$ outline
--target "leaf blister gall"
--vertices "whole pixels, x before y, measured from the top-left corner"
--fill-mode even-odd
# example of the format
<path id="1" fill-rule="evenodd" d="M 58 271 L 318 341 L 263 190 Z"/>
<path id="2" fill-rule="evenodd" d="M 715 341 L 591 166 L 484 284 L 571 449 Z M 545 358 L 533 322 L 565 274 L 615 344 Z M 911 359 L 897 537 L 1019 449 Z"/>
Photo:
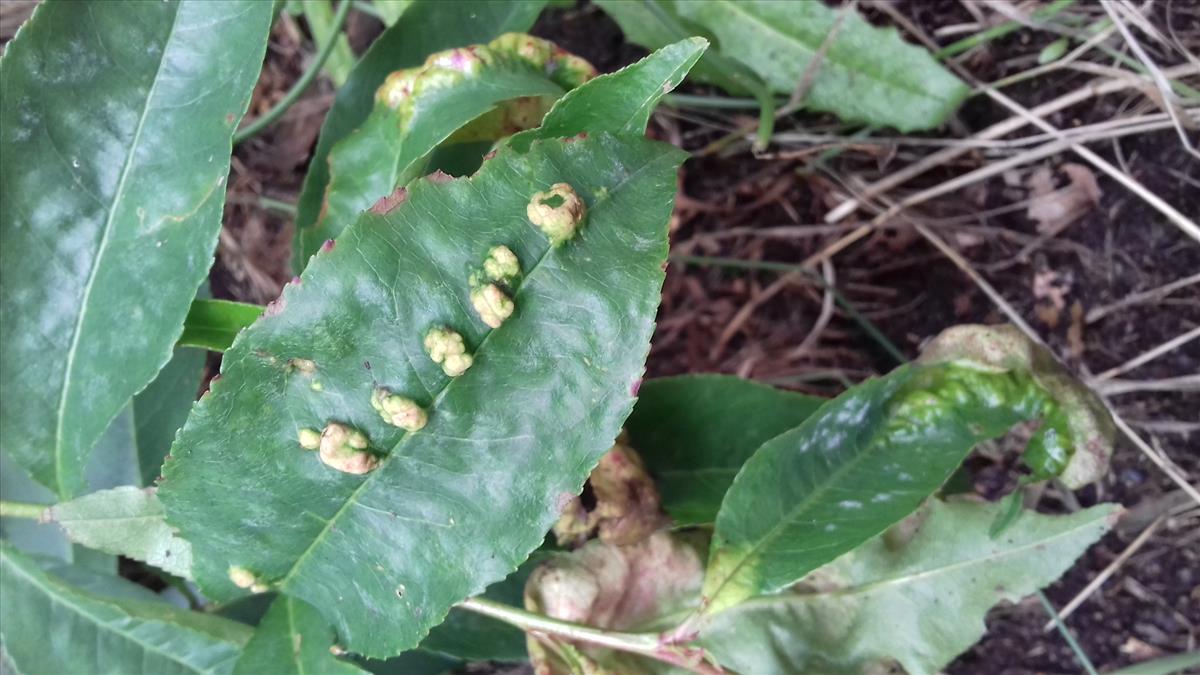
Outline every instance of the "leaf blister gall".
<path id="1" fill-rule="evenodd" d="M 548 237 L 552 245 L 557 246 L 573 238 L 586 216 L 586 205 L 571 185 L 564 183 L 556 183 L 547 191 L 534 193 L 527 207 L 527 218 Z"/>
<path id="2" fill-rule="evenodd" d="M 429 330 L 424 339 L 424 346 L 429 357 L 436 363 L 441 365 L 444 373 L 450 377 L 456 377 L 461 375 L 473 365 L 473 356 L 467 352 L 462 336 L 458 333 L 447 328 L 434 328 Z"/>
<path id="3" fill-rule="evenodd" d="M 375 388 L 370 402 L 372 406 L 388 424 L 413 432 L 418 431 L 424 427 L 428 420 L 428 413 L 413 400 L 403 396 L 396 394 L 385 388 Z"/>
<path id="4" fill-rule="evenodd" d="M 471 304 L 483 322 L 493 329 L 498 328 L 515 312 L 515 303 L 494 283 L 473 290 L 470 295 Z"/>
<path id="5" fill-rule="evenodd" d="M 369 473 L 379 465 L 379 458 L 369 451 L 369 442 L 365 434 L 349 426 L 330 421 L 325 427 L 321 435 L 319 447 L 319 457 L 324 464 L 341 472 L 358 475 Z"/>

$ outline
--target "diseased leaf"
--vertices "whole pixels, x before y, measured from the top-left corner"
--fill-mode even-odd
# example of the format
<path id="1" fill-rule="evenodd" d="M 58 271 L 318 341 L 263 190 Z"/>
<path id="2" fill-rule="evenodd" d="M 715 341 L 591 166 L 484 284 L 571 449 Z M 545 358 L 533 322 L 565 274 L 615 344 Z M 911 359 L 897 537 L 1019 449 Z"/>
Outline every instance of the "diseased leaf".
<path id="1" fill-rule="evenodd" d="M 192 303 L 185 321 L 183 332 L 178 341 L 180 347 L 193 347 L 222 352 L 230 347 L 240 331 L 250 325 L 262 315 L 266 308 L 256 305 L 224 300 L 198 299 Z"/>
<path id="2" fill-rule="evenodd" d="M 456 141 L 493 140 L 539 123 L 547 108 L 567 89 L 577 86 L 594 74 L 592 66 L 538 38 L 520 34 L 505 34 L 488 43 L 433 53 L 421 67 L 392 72 L 378 89 L 374 109 L 356 132 L 337 143 L 328 154 L 329 175 L 319 216 L 302 237 L 303 256 L 315 255 L 324 241 L 335 239 L 361 212 L 419 174 L 429 153 L 453 135 Z"/>
<path id="3" fill-rule="evenodd" d="M 247 644 L 234 669 L 235 675 L 257 675 L 265 672 L 274 675 L 350 675 L 366 672 L 352 663 L 336 658 L 329 649 L 335 643 L 333 630 L 316 609 L 301 601 L 282 595 L 277 597 Z"/>
<path id="4" fill-rule="evenodd" d="M 434 0 L 414 0 L 405 10 L 400 18 L 376 39 L 351 73 L 344 86 L 340 87 L 334 102 L 324 120 L 298 202 L 293 249 L 293 268 L 298 271 L 303 269 L 313 248 L 325 239 L 310 231 L 318 219 L 329 178 L 327 158 L 332 146 L 356 129 L 366 120 L 374 105 L 376 91 L 388 75 L 397 69 L 418 66 L 433 52 L 489 41 L 504 33 L 524 31 L 531 27 L 544 5 L 544 0 L 514 0 L 506 3 L 489 0 L 459 0 L 451 4 Z"/>
<path id="5" fill-rule="evenodd" d="M 803 103 L 807 108 L 836 114 L 845 121 L 895 127 L 904 132 L 935 127 L 941 124 L 965 98 L 969 89 L 925 50 L 902 40 L 895 28 L 875 28 L 852 9 L 842 19 L 833 40 L 813 74 Z M 790 95 L 809 71 L 810 63 L 838 21 L 838 14 L 847 10 L 830 8 L 822 2 L 778 2 L 770 0 L 676 0 L 673 7 L 682 17 L 706 29 L 716 39 L 720 52 L 756 72 L 777 93 Z"/>
<path id="6" fill-rule="evenodd" d="M 657 484 L 663 507 L 680 526 L 713 523 L 724 496 L 735 476 L 747 459 L 766 441 L 800 424 L 826 400 L 782 390 L 736 377 L 717 375 L 686 375 L 648 380 L 642 384 L 637 404 L 626 423 L 632 445 L 641 455 Z"/>
<path id="7" fill-rule="evenodd" d="M 0 380 L 9 392 L 0 415 L 0 447 L 61 499 L 83 492 L 88 455 L 111 421 L 168 361 L 188 304 L 209 268 L 220 224 L 232 133 L 246 108 L 265 48 L 273 4 L 251 0 L 187 1 L 175 3 L 106 2 L 83 5 L 54 1 L 40 5 L 7 48 L 0 63 L 4 92 L 0 107 L 0 266 L 5 270 L 0 289 Z"/>
<path id="8" fill-rule="evenodd" d="M 707 41 L 701 38 L 691 38 L 664 47 L 647 57 L 616 72 L 599 76 L 568 92 L 554 104 L 538 127 L 514 135 L 508 142 L 517 149 L 527 149 L 532 140 L 573 136 L 583 133 L 643 134 L 650 116 L 660 99 L 679 84 L 707 47 Z"/>
<path id="9" fill-rule="evenodd" d="M 41 520 L 60 524 L 70 540 L 90 548 L 139 560 L 183 578 L 191 578 L 192 557 L 191 547 L 187 542 L 175 535 L 164 519 L 162 508 L 153 488 L 144 489 L 128 486 L 100 491 L 49 507 Z"/>
<path id="10" fill-rule="evenodd" d="M 1030 363 L 1003 357 L 989 365 L 958 357 L 957 340 L 961 327 L 936 338 L 920 364 L 901 367 L 886 376 L 857 385 L 821 407 L 801 425 L 765 443 L 742 468 L 723 501 L 717 520 L 704 591 L 707 612 L 717 612 L 751 596 L 780 591 L 815 569 L 870 539 L 913 511 L 922 500 L 940 487 L 975 444 L 1001 435 L 1019 421 L 1045 420 L 1030 441 L 1030 452 L 1065 459 L 1080 447 L 1090 454 L 1108 456 L 1099 446 L 1111 446 L 1111 435 L 1096 433 L 1099 423 L 1080 436 L 1081 427 L 1070 427 L 1065 409 L 1075 409 L 1078 390 L 1025 367 Z M 1015 333 L 1005 328 L 974 327 L 975 340 L 998 333 L 1013 341 Z"/>
<path id="11" fill-rule="evenodd" d="M 1054 581 L 1111 526 L 1118 508 L 1107 504 L 1059 517 L 1029 512 L 999 539 L 991 539 L 987 530 L 1002 506 L 995 504 L 945 503 L 935 499 L 930 501 L 928 514 L 913 540 L 895 549 L 881 536 L 808 576 L 803 582 L 779 594 L 753 599 L 717 615 L 701 633 L 700 642 L 727 668 L 740 673 L 797 673 L 858 675 L 865 672 L 893 672 L 884 667 L 899 664 L 908 673 L 936 673 L 985 633 L 984 615 L 1000 600 L 1015 601 Z"/>
<path id="12" fill-rule="evenodd" d="M 250 629 L 234 622 L 208 615 L 176 609 L 165 603 L 103 597 L 75 588 L 38 568 L 34 562 L 5 543 L 0 542 L 0 594 L 5 599 L 0 605 L 0 639 L 17 672 L 36 673 L 113 672 L 118 673 L 146 672 L 167 675 L 191 673 L 217 674 L 230 673 L 241 648 L 249 638 Z M 48 637 L 47 626 L 53 626 L 53 634 Z"/>
<path id="13" fill-rule="evenodd" d="M 577 142 L 543 141 L 523 155 L 504 148 L 471 179 L 423 179 L 410 184 L 406 202 L 363 215 L 331 250 L 315 257 L 298 284 L 285 289 L 277 312 L 244 331 L 223 359 L 223 377 L 200 402 L 173 447 L 159 492 L 170 521 L 194 547 L 197 579 L 207 595 L 225 600 L 239 593 L 229 575 L 295 596 L 320 609 L 348 650 L 382 658 L 412 647 L 458 602 L 511 573 L 543 539 L 564 499 L 574 495 L 632 407 L 631 389 L 643 369 L 659 295 L 680 151 L 654 142 L 596 134 Z M 554 247 L 531 219 L 570 217 L 547 203 L 548 215 L 530 206 L 534 194 L 556 184 L 571 186 L 585 215 L 573 238 Z M 507 287 L 510 316 L 495 330 L 485 324 L 470 298 L 482 273 Z"/>

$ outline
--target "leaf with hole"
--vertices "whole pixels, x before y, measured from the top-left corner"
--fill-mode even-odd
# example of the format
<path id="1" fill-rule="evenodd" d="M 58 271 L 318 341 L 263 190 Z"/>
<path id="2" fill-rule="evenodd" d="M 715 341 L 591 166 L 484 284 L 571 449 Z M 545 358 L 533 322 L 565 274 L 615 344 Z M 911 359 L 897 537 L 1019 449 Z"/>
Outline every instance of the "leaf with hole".
<path id="1" fill-rule="evenodd" d="M 0 262 L 5 272 L 0 288 L 0 380 L 21 395 L 6 396 L 0 417 L 0 445 L 39 482 L 66 499 L 84 491 L 86 458 L 111 421 L 169 360 L 189 303 L 209 268 L 220 225 L 233 131 L 244 112 L 260 67 L 272 14 L 270 3 L 241 0 L 217 2 L 188 0 L 175 3 L 104 2 L 84 5 L 43 3 L 7 47 L 0 64 L 5 88 L 0 107 Z"/>
<path id="2" fill-rule="evenodd" d="M 387 212 L 367 212 L 283 294 L 281 311 L 252 325 L 224 355 L 222 377 L 199 403 L 172 449 L 159 490 L 170 521 L 193 546 L 196 578 L 206 594 L 221 600 L 239 595 L 230 568 L 247 570 L 255 583 L 295 596 L 322 611 L 348 650 L 383 658 L 412 647 L 458 602 L 511 573 L 543 539 L 564 499 L 578 493 L 589 470 L 611 444 L 633 403 L 632 388 L 641 375 L 659 298 L 680 151 L 654 142 L 596 134 L 577 142 L 541 141 L 524 154 L 503 149 L 470 179 L 423 179 L 410 184 L 407 200 Z M 495 330 L 483 323 L 469 301 L 471 282 L 497 244 L 515 253 L 523 275 L 509 292 L 516 312 Z M 526 217 L 530 197 L 556 183 L 569 183 L 587 204 L 587 218 L 574 238 L 556 247 Z M 414 433 L 393 425 L 371 403 L 380 386 L 427 409 L 428 424 Z"/>

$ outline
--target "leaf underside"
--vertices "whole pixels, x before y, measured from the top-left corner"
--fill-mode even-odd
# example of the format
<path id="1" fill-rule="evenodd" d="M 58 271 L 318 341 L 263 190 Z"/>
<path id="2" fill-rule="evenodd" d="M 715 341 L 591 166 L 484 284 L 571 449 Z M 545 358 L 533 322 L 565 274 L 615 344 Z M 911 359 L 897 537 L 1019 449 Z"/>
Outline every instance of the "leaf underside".
<path id="1" fill-rule="evenodd" d="M 383 657 L 413 647 L 453 604 L 506 576 L 541 542 L 563 500 L 579 491 L 589 470 L 610 445 L 632 404 L 631 387 L 641 375 L 659 295 L 680 152 L 650 141 L 595 135 L 582 141 L 541 141 L 526 154 L 503 150 L 470 179 L 416 181 L 405 202 L 384 215 L 366 213 L 331 251 L 316 256 L 298 284 L 285 289 L 278 314 L 264 318 L 241 334 L 224 358 L 222 378 L 196 407 L 172 450 L 159 492 L 170 521 L 195 548 L 197 580 L 210 596 L 227 599 L 238 593 L 226 576 L 231 565 L 243 566 L 268 585 L 311 603 L 325 615 L 348 650 Z M 525 275 L 513 295 L 517 312 L 495 331 L 485 327 L 468 302 L 468 277 L 498 243 L 514 250 Z M 384 460 L 366 477 L 339 473 L 296 444 L 298 428 L 321 428 L 331 420 L 361 429 Z M 525 215 L 531 195 L 561 181 L 571 184 L 588 205 L 586 222 L 574 238 L 555 249 Z M 452 381 L 426 356 L 421 344 L 427 329 L 444 325 L 459 331 L 476 358 L 470 370 Z M 376 385 L 402 393 L 430 409 L 428 426 L 410 435 L 384 423 L 369 401 Z M 312 361 L 310 372 L 293 367 L 292 358 Z"/>
<path id="2" fill-rule="evenodd" d="M 0 288 L 0 380 L 8 391 L 0 418 L 0 446 L 62 499 L 83 491 L 88 454 L 114 417 L 169 359 L 189 303 L 209 268 L 221 220 L 232 133 L 245 111 L 259 68 L 271 19 L 271 3 L 234 0 L 221 2 L 143 3 L 136 2 L 48 3 L 40 6 L 8 47 L 1 62 L 5 92 L 0 105 L 0 262 L 5 273 Z"/>

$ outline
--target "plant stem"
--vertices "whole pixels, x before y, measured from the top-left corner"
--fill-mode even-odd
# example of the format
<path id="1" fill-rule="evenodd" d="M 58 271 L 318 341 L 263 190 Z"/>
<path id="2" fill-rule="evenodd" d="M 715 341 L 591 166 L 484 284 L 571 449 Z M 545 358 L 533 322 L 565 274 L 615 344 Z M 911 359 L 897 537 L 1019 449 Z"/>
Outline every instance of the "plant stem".
<path id="1" fill-rule="evenodd" d="M 1094 666 L 1084 651 L 1059 617 L 1057 611 L 1043 592 L 1039 590 L 1037 595 L 1044 608 L 1065 640 L 1088 675 L 1098 675 Z"/>
<path id="2" fill-rule="evenodd" d="M 294 218 L 297 213 L 297 206 L 293 203 L 264 196 L 259 196 L 257 201 L 259 206 L 265 209 L 275 211 L 290 216 Z"/>
<path id="3" fill-rule="evenodd" d="M 640 655 L 703 675 L 716 675 L 724 671 L 706 661 L 702 650 L 684 648 L 663 644 L 658 634 L 615 632 L 558 620 L 481 598 L 470 598 L 456 605 L 461 608 L 510 624 L 526 632 L 543 634 Z"/>
<path id="4" fill-rule="evenodd" d="M 945 59 L 967 51 L 977 46 L 1002 37 L 1026 27 L 1022 23 L 1010 20 L 955 42 L 934 53 L 935 58 Z M 1075 0 L 1058 0 L 1031 13 L 1030 18 L 1036 21 L 1044 21 L 1054 16 L 1074 4 Z"/>
<path id="5" fill-rule="evenodd" d="M 311 65 L 294 84 L 284 97 L 271 109 L 235 133 L 233 139 L 235 145 L 245 141 L 276 121 L 292 106 L 315 79 L 338 43 L 338 40 L 331 39 L 324 44 Z M 352 4 L 351 0 L 342 0 L 334 17 L 332 31 L 335 35 L 344 25 Z"/>
<path id="6" fill-rule="evenodd" d="M 8 517 L 34 520 L 38 520 L 42 514 L 48 507 L 47 505 L 9 501 L 0 501 L 0 517 Z"/>

